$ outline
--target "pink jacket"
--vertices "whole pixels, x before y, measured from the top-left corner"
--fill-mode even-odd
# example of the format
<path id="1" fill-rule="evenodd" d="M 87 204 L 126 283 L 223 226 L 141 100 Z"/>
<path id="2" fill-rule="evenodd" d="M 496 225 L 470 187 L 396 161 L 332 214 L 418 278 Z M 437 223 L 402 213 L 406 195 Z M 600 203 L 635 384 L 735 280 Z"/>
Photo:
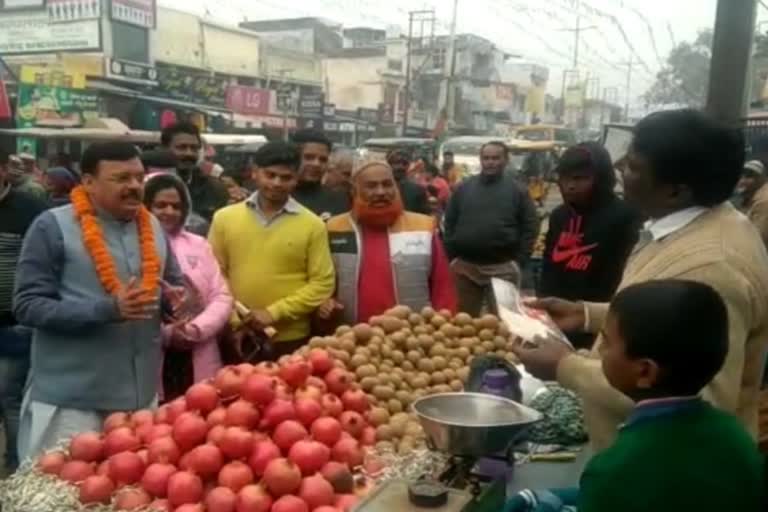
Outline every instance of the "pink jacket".
<path id="1" fill-rule="evenodd" d="M 172 249 L 184 274 L 197 289 L 206 308 L 190 322 L 198 328 L 201 335 L 193 351 L 194 381 L 197 382 L 214 376 L 216 372 L 222 365 L 217 340 L 217 336 L 229 320 L 233 307 L 233 298 L 207 240 L 197 235 L 182 230 L 176 235 L 168 235 Z M 170 341 L 171 328 L 164 325 L 163 332 L 166 343 Z"/>

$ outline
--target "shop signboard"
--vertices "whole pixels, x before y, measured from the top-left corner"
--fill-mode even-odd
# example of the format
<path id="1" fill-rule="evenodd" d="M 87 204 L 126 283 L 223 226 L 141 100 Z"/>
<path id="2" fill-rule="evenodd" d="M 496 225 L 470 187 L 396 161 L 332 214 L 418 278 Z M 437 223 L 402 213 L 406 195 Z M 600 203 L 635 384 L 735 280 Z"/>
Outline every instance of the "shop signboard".
<path id="1" fill-rule="evenodd" d="M 112 20 L 151 29 L 156 27 L 156 0 L 111 0 L 111 7 L 110 14 Z"/>
<path id="2" fill-rule="evenodd" d="M 150 65 L 117 59 L 107 59 L 106 66 L 106 76 L 110 78 L 139 84 L 156 85 L 158 77 L 157 69 Z"/>
<path id="3" fill-rule="evenodd" d="M 47 11 L 4 13 L 0 19 L 0 55 L 42 53 L 94 50 L 101 50 L 101 36 L 99 20 L 86 20 L 63 23 L 51 23 Z"/>
<path id="4" fill-rule="evenodd" d="M 0 0 L 0 8 L 5 9 L 18 9 L 37 8 L 45 6 L 45 0 Z"/>
<path id="5" fill-rule="evenodd" d="M 336 108 L 335 104 L 331 103 L 326 103 L 323 108 L 323 116 L 327 118 L 330 118 L 335 117 L 336 113 Z"/>
<path id="6" fill-rule="evenodd" d="M 21 83 L 18 87 L 18 97 L 16 117 L 18 128 L 43 127 L 73 127 L 82 126 L 86 119 L 98 117 L 99 113 L 99 99 L 97 94 L 83 90 L 27 84 Z"/>
<path id="7" fill-rule="evenodd" d="M 299 116 L 306 119 L 319 119 L 323 117 L 324 107 L 324 97 L 323 93 L 305 93 L 300 96 L 299 103 Z"/>
<path id="8" fill-rule="evenodd" d="M 377 109 L 363 108 L 361 107 L 357 109 L 357 118 L 363 121 L 371 123 L 375 123 L 378 121 L 379 113 Z"/>
<path id="9" fill-rule="evenodd" d="M 86 86 L 86 77 L 84 73 L 70 69 L 64 66 L 42 66 L 22 65 L 19 76 L 22 83 L 42 85 L 53 87 L 61 87 L 77 89 L 84 89 Z"/>
<path id="10" fill-rule="evenodd" d="M 230 110 L 236 113 L 246 115 L 257 115 L 270 114 L 271 95 L 273 91 L 254 87 L 237 85 L 231 85 L 227 87 L 226 96 L 226 107 Z"/>
<path id="11" fill-rule="evenodd" d="M 197 102 L 203 105 L 225 106 L 227 89 L 231 80 L 227 78 L 204 72 L 196 72 L 192 70 L 170 65 L 157 65 L 157 91 L 163 96 L 184 101 Z"/>
<path id="12" fill-rule="evenodd" d="M 50 21 L 54 23 L 75 21 L 91 19 L 97 19 L 101 17 L 101 0 L 47 0 L 46 6 Z"/>

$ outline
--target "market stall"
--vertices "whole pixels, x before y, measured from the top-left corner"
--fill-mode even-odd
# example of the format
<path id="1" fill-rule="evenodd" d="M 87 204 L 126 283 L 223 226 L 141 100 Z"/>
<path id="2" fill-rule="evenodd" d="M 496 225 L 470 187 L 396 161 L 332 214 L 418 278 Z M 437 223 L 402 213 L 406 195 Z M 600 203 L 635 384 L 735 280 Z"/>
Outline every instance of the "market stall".
<path id="1" fill-rule="evenodd" d="M 507 325 L 491 314 L 478 318 L 426 308 L 417 313 L 401 305 L 365 324 L 339 327 L 333 336 L 312 338 L 309 345 L 275 363 L 242 364 L 222 368 L 213 380 L 192 385 L 183 396 L 152 411 L 116 412 L 106 419 L 102 432 L 79 433 L 36 460 L 28 462 L 0 487 L 0 503 L 6 512 L 154 510 L 181 512 L 317 512 L 407 510 L 428 502 L 442 510 L 499 510 L 524 465 L 538 455 L 528 442 L 534 424 L 542 424 L 546 414 L 520 403 L 530 402 L 531 386 L 515 367 L 511 347 L 517 341 Z"/>

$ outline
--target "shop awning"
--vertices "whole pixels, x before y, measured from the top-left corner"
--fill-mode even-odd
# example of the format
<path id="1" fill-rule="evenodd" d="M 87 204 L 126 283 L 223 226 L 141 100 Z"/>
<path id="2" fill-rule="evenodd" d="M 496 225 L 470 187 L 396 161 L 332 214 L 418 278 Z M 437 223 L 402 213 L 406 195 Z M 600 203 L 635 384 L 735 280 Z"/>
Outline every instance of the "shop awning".
<path id="1" fill-rule="evenodd" d="M 228 117 L 232 115 L 230 111 L 226 108 L 158 96 L 144 93 L 128 88 L 116 85 L 104 80 L 94 79 L 87 80 L 87 88 L 102 92 L 136 99 L 154 103 L 193 110 L 211 116 L 223 116 Z"/>

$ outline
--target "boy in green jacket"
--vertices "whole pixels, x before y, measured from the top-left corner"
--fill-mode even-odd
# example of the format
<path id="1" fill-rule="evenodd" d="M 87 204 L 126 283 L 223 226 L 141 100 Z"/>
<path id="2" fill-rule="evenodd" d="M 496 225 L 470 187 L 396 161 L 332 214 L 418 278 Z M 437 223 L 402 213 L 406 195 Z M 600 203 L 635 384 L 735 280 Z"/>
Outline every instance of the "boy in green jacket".
<path id="1" fill-rule="evenodd" d="M 682 511 L 711 512 L 736 511 L 747 512 L 763 510 L 763 462 L 754 441 L 736 418 L 703 401 L 698 394 L 722 368 L 728 349 L 727 310 L 721 297 L 709 286 L 698 282 L 678 280 L 658 280 L 627 287 L 613 299 L 603 333 L 605 341 L 601 348 L 603 372 L 611 385 L 637 403 L 612 446 L 595 456 L 588 464 L 581 478 L 578 512 L 678 512 Z"/>
<path id="2" fill-rule="evenodd" d="M 605 341 L 600 348 L 604 375 L 610 385 L 632 399 L 637 404 L 613 444 L 590 460 L 581 476 L 579 489 L 561 489 L 545 491 L 524 491 L 506 503 L 505 512 L 571 511 L 576 504 L 579 512 L 764 512 L 763 460 L 753 440 L 736 417 L 713 407 L 698 394 L 722 368 L 728 349 L 728 315 L 724 302 L 714 289 L 702 283 L 682 280 L 655 280 L 627 287 L 613 298 L 602 334 Z"/>

